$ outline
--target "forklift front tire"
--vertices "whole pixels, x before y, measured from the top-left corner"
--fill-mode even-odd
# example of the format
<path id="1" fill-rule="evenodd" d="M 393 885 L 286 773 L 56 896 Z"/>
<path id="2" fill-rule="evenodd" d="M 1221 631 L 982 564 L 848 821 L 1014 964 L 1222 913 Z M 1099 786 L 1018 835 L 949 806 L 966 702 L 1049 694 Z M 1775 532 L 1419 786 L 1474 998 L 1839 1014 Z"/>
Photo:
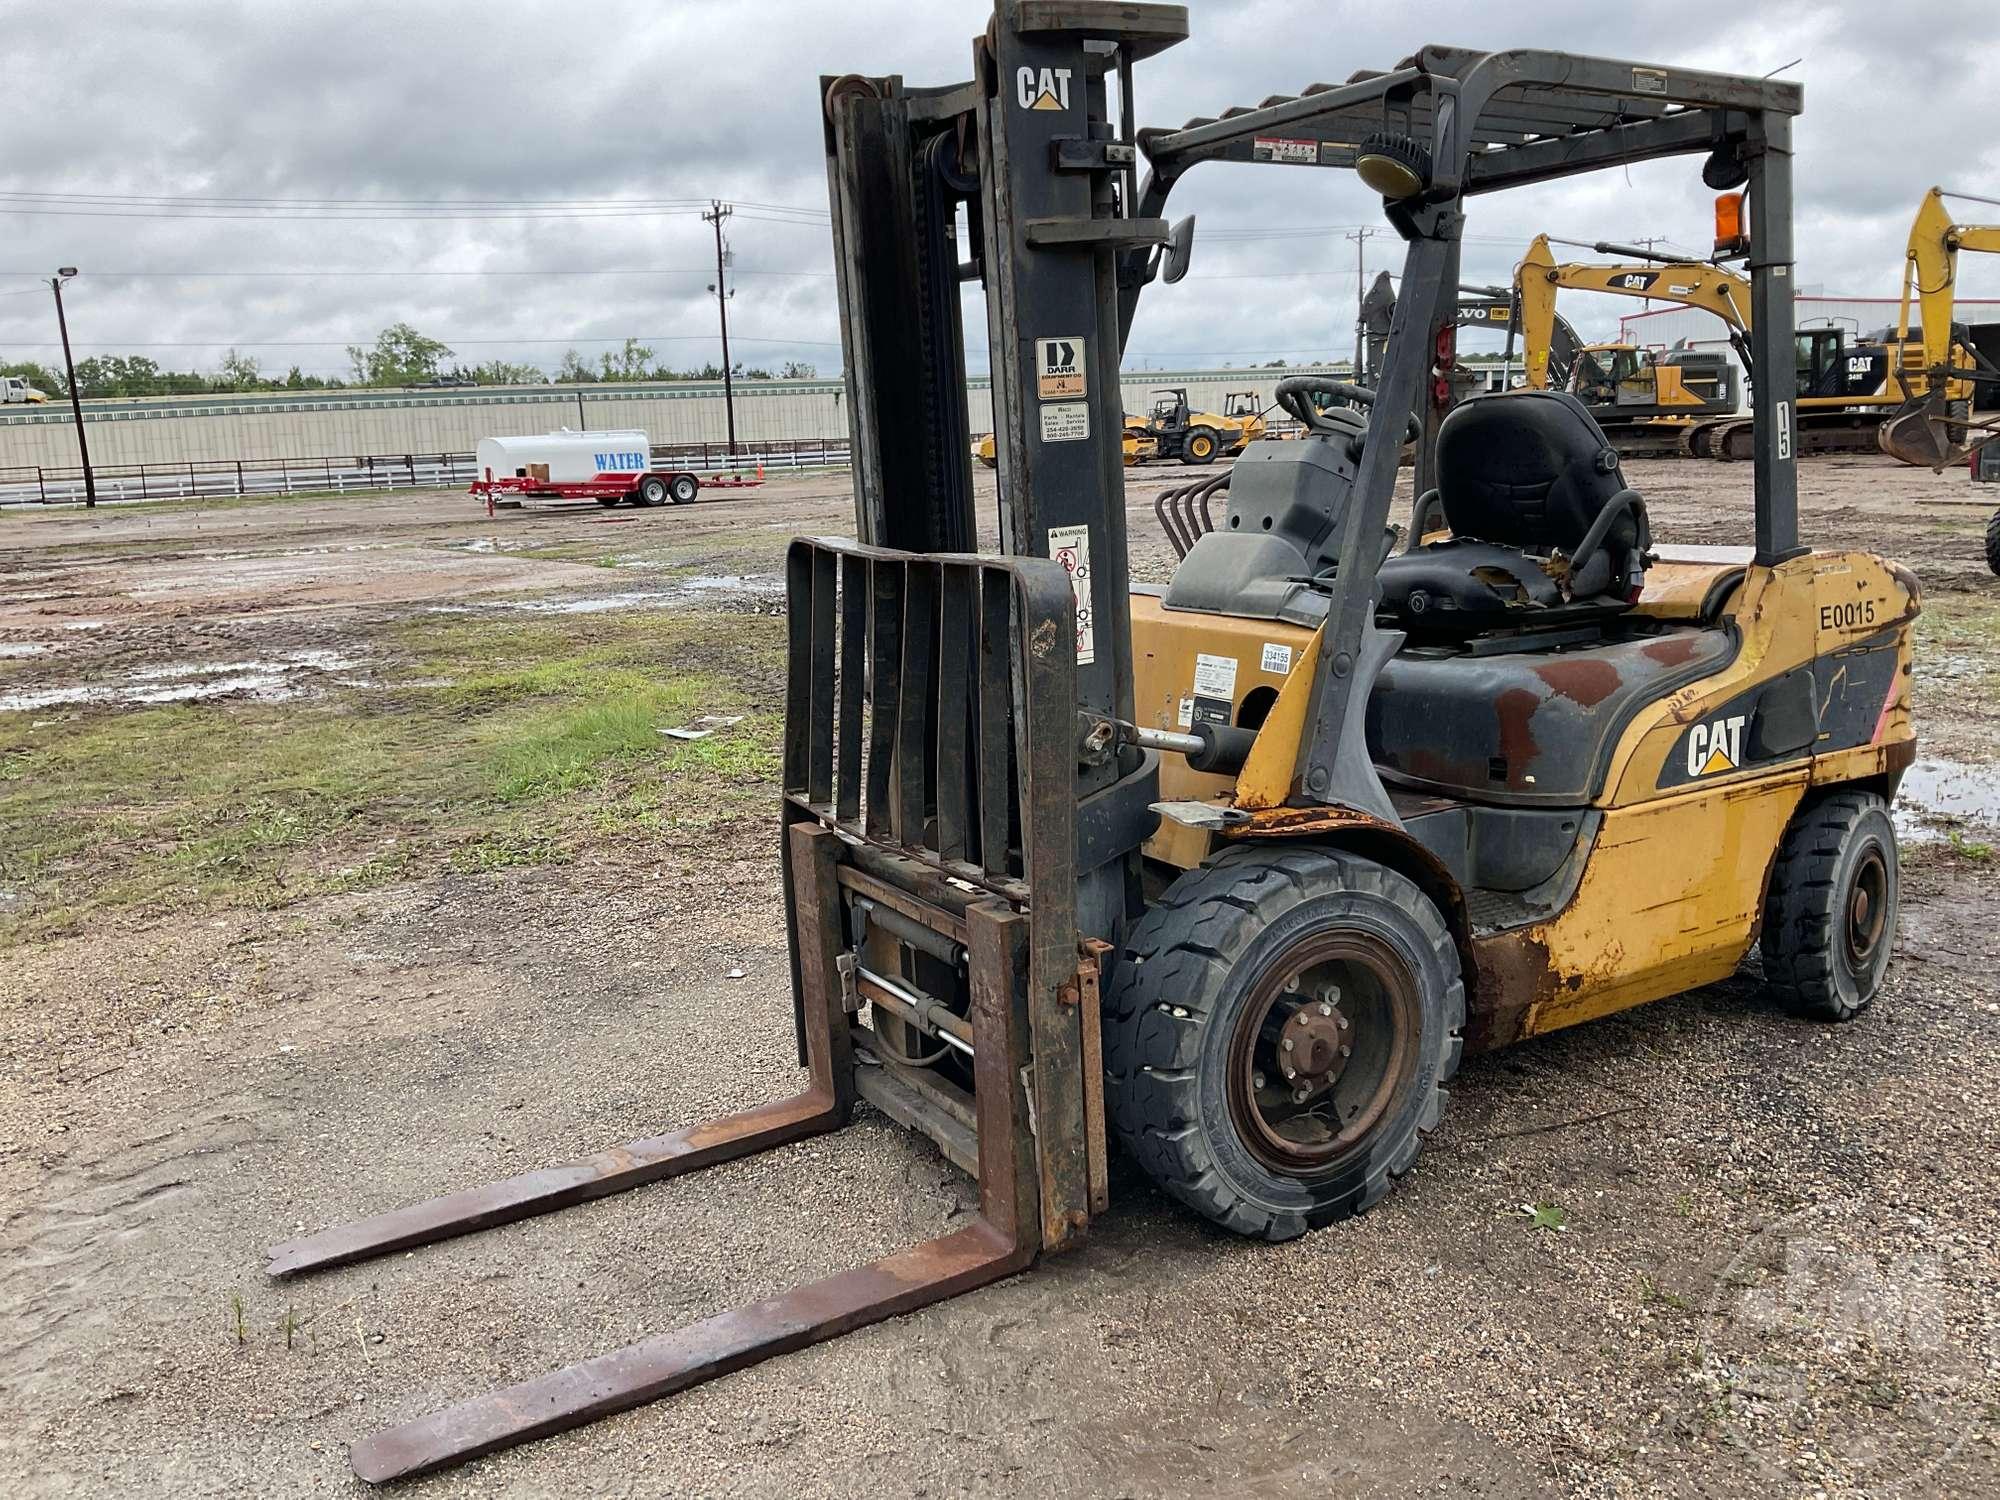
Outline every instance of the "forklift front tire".
<path id="1" fill-rule="evenodd" d="M 1778 1004 L 1797 1016 L 1830 1021 L 1848 1021 L 1868 1007 L 1880 988 L 1893 948 L 1900 898 L 1897 840 L 1886 802 L 1875 793 L 1847 789 L 1805 805 L 1796 813 L 1780 845 L 1765 901 L 1761 946 L 1765 980 Z"/>
<path id="2" fill-rule="evenodd" d="M 1456 944 L 1436 907 L 1413 882 L 1387 867 L 1342 851 L 1245 845 L 1181 875 L 1133 929 L 1104 1004 L 1104 1048 L 1111 1119 L 1122 1144 L 1164 1191 L 1212 1221 L 1247 1236 L 1280 1241 L 1368 1209 L 1414 1165 L 1425 1137 L 1438 1125 L 1461 1051 L 1465 1004 Z"/>

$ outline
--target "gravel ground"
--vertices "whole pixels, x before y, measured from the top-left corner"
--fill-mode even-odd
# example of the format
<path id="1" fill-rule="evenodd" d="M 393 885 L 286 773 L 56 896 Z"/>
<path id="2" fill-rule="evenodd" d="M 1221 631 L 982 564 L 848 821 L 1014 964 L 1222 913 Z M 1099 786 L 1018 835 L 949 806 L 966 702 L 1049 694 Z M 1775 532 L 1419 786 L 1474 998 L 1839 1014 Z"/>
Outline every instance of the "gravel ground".
<path id="1" fill-rule="evenodd" d="M 1877 1007 L 1842 1029 L 1791 1021 L 1760 1000 L 1753 974 L 1466 1064 L 1442 1128 L 1412 1179 L 1364 1219 L 1278 1247 L 1243 1245 L 1188 1219 L 1123 1167 L 1087 1247 L 1013 1281 L 568 1435 L 410 1486 L 419 1495 L 1963 1495 L 2000 1493 L 2000 1112 L 1986 1083 L 2000 1063 L 2000 865 L 1936 841 L 1910 848 L 1898 959 Z M 0 1468 L 28 1495 L 356 1494 L 344 1447 L 374 1428 L 849 1265 L 961 1222 L 974 1193 L 928 1146 L 868 1114 L 843 1134 L 476 1238 L 279 1287 L 261 1277 L 261 1247 L 323 1224 L 591 1150 L 795 1089 L 776 867 L 765 838 L 670 844 L 555 868 L 439 878 L 285 909 L 116 925 L 9 950 L 0 981 Z M 845 479 L 834 476 L 675 512 L 482 516 L 449 495 L 8 519 L 0 534 L 0 640 L 3 689 L 99 683 L 220 641 L 326 650 L 376 612 L 674 595 L 617 606 L 767 610 L 785 535 L 844 529 Z M 1978 524 L 1963 482 L 1865 461 L 1812 464 L 1801 477 L 1810 539 L 1901 556 L 1924 577 L 1935 623 L 1918 665 L 1925 751 L 1978 769 L 1994 761 L 2000 589 L 1979 561 Z M 1666 541 L 1746 541 L 1746 472 L 1730 465 L 1632 465 Z M 1148 492 L 1176 470 L 1134 481 L 1134 572 L 1164 573 Z M 1538 1228 L 1523 1205 L 1560 1208 L 1561 1230 Z M 592 568 L 613 534 L 631 566 Z"/>

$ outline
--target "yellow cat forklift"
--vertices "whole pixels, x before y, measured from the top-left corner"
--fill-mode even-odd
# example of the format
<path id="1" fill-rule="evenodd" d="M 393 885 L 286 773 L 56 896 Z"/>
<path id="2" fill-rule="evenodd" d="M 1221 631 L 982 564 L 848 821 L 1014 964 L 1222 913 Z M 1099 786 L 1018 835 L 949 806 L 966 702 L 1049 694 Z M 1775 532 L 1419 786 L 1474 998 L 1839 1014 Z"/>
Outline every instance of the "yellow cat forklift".
<path id="1" fill-rule="evenodd" d="M 1162 130 L 1134 127 L 1134 66 L 1187 35 L 1181 6 L 1000 0 L 964 82 L 936 88 L 854 73 L 821 80 L 853 450 L 857 539 L 799 539 L 789 553 L 789 659 L 781 815 L 800 1095 L 276 1246 L 268 1270 L 282 1276 L 361 1261 L 668 1178 L 844 1125 L 858 1101 L 923 1134 L 978 1182 L 979 1207 L 935 1240 L 375 1434 L 352 1451 L 357 1474 L 381 1482 L 561 1430 L 1003 1278 L 1080 1241 L 1107 1202 L 1111 1142 L 1192 1211 L 1248 1236 L 1281 1240 L 1367 1209 L 1414 1166 L 1464 1049 L 1500 1046 L 1720 979 L 1760 947 L 1765 983 L 1800 1016 L 1850 1018 L 1878 993 L 1897 921 L 1897 846 L 1887 809 L 1915 747 L 1907 700 L 1916 583 L 1893 562 L 1798 544 L 1790 386 L 1757 382 L 1754 547 L 1675 550 L 1652 537 L 1646 506 L 1586 409 L 1566 392 L 1455 396 L 1456 283 L 1468 203 L 1486 193 L 1686 154 L 1721 191 L 1747 186 L 1757 367 L 1790 369 L 1792 82 L 1554 53 L 1426 47 L 1394 66 Z M 1186 553 L 1164 589 L 1129 582 L 1118 369 L 1145 288 L 1185 273 L 1193 224 L 1162 217 L 1175 183 L 1208 162 L 1359 175 L 1406 246 L 1401 286 L 1377 386 L 1293 376 L 1278 392 L 1307 439 L 1254 442 L 1187 517 Z M 983 287 L 997 424 L 999 553 L 977 553 L 958 287 Z M 1419 503 L 1403 545 L 1388 525 L 1401 448 L 1414 435 Z"/>

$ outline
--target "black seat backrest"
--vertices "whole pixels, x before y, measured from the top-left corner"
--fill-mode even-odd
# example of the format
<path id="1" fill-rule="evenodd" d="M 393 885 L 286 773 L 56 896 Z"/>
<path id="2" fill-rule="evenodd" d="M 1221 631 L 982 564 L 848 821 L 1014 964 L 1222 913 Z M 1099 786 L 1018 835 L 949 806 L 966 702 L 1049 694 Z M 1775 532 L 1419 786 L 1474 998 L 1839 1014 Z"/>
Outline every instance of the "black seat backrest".
<path id="1" fill-rule="evenodd" d="M 1575 550 L 1611 498 L 1627 487 L 1614 450 L 1584 404 L 1568 391 L 1523 390 L 1479 395 L 1459 403 L 1445 417 L 1437 437 L 1437 481 L 1444 516 L 1453 534 L 1545 554 L 1552 549 Z"/>

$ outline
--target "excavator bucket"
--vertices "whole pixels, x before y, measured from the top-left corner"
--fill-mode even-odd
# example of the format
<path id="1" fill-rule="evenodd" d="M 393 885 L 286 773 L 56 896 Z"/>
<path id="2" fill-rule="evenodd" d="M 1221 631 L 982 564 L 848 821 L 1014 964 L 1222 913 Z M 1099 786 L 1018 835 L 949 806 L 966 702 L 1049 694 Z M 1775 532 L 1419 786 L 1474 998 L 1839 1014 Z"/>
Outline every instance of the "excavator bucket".
<path id="1" fill-rule="evenodd" d="M 843 1126 L 857 1097 L 926 1135 L 979 1182 L 979 1214 L 953 1232 L 853 1269 L 374 1434 L 352 1449 L 355 1474 L 375 1484 L 424 1472 L 587 1423 L 764 1360 L 945 1299 L 1024 1269 L 1042 1250 L 1072 1243 L 1105 1199 L 1105 1170 L 1096 1009 L 1098 944 L 1078 946 L 1074 913 L 1075 804 L 1069 785 L 1075 706 L 1075 607 L 1067 573 L 1048 559 L 908 554 L 837 541 L 798 541 L 791 550 L 783 845 L 798 1044 L 810 1085 L 792 1098 L 345 1225 L 272 1248 L 267 1271 L 280 1277 L 327 1269 L 490 1228 L 656 1182 Z"/>
<path id="2" fill-rule="evenodd" d="M 1959 463 L 2000 435 L 2000 429 L 1989 419 L 1978 419 L 1964 413 L 1953 414 L 1947 390 L 1942 388 L 1925 395 L 1911 398 L 1884 421 L 1878 431 L 1878 444 L 1883 452 L 1913 466 L 1929 467 L 1938 472 Z"/>

